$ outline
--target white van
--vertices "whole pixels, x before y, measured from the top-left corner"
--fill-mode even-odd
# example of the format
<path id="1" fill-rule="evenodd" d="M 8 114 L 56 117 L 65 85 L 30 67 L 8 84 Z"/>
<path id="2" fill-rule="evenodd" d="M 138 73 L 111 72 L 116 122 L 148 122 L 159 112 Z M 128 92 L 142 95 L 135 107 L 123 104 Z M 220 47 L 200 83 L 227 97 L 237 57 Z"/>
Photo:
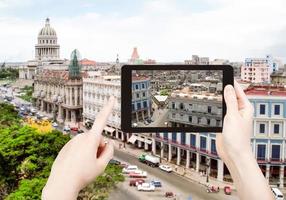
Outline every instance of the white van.
<path id="1" fill-rule="evenodd" d="M 281 191 L 277 188 L 271 188 L 272 191 L 274 195 L 276 200 L 284 200 L 284 197 Z"/>

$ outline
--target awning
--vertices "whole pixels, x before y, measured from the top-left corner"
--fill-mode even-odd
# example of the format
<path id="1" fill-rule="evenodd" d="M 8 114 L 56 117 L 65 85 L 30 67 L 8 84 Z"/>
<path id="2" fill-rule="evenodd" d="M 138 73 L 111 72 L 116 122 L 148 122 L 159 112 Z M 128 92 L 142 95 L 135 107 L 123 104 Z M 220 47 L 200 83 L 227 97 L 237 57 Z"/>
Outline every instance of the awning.
<path id="1" fill-rule="evenodd" d="M 148 144 L 152 144 L 152 140 L 147 139 L 144 141 Z"/>
<path id="2" fill-rule="evenodd" d="M 135 142 L 138 138 L 136 135 L 132 135 L 128 140 L 128 142 L 129 142 L 133 144 L 135 143 Z"/>
<path id="3" fill-rule="evenodd" d="M 139 136 L 138 137 L 137 139 L 142 142 L 145 142 L 145 138 L 143 138 Z"/>
<path id="4" fill-rule="evenodd" d="M 113 133 L 115 130 L 116 129 L 106 126 L 105 126 L 104 130 L 110 133 Z"/>

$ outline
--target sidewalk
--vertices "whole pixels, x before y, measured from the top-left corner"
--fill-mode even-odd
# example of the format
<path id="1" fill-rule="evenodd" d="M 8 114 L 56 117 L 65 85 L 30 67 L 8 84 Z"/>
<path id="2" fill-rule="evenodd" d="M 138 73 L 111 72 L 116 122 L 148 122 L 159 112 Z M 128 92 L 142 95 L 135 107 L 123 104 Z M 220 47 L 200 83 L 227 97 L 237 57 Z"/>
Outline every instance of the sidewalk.
<path id="1" fill-rule="evenodd" d="M 226 186 L 230 186 L 234 192 L 236 190 L 233 184 L 234 183 L 225 182 L 221 182 L 212 177 L 209 176 L 209 181 L 210 182 L 206 183 L 206 176 L 203 176 L 201 175 L 193 169 L 186 169 L 186 173 L 184 175 L 184 168 L 183 166 L 179 166 L 168 162 L 166 161 L 168 160 L 162 159 L 162 164 L 167 164 L 173 168 L 173 169 L 177 168 L 177 171 L 173 170 L 173 173 L 176 173 L 177 175 L 187 179 L 188 180 L 193 182 L 198 183 L 205 186 L 210 185 L 218 186 L 222 189 Z M 142 149 L 139 149 L 128 144 L 125 145 L 125 147 L 124 149 L 122 144 L 122 148 L 119 148 L 119 145 L 124 143 L 122 142 L 117 140 L 113 140 L 115 144 L 115 148 L 119 150 L 127 153 L 135 157 L 139 157 L 142 153 L 146 153 L 147 152 Z"/>

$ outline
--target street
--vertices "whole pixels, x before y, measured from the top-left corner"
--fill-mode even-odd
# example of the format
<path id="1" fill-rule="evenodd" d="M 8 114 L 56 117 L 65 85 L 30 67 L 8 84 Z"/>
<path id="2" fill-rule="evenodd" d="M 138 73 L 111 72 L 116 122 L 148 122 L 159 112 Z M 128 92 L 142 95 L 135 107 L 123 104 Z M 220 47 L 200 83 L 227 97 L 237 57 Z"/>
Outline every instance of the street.
<path id="1" fill-rule="evenodd" d="M 143 197 L 149 199 L 160 199 L 164 198 L 163 195 L 167 190 L 164 190 L 166 187 L 173 192 L 180 195 L 181 199 L 187 199 L 191 196 L 193 200 L 221 200 L 225 199 L 230 200 L 239 199 L 235 196 L 228 196 L 224 194 L 222 190 L 218 193 L 206 193 L 206 187 L 190 181 L 184 178 L 173 173 L 170 174 L 162 171 L 157 168 L 152 168 L 138 161 L 138 159 L 132 156 L 127 153 L 115 150 L 114 158 L 137 166 L 148 173 L 148 178 L 151 174 L 151 176 L 162 181 L 163 187 L 160 192 L 162 196 L 157 196 L 153 193 L 146 193 L 138 192 L 135 190 L 131 191 L 135 194 L 130 193 L 130 190 L 128 184 L 122 184 L 111 193 L 112 200 L 115 199 L 121 200 L 124 199 L 130 199 L 130 195 L 134 196 L 136 200 L 141 200 Z M 125 182 L 130 181 L 127 177 Z M 138 193 L 141 196 L 137 197 Z M 126 194 L 123 193 L 126 192 Z"/>

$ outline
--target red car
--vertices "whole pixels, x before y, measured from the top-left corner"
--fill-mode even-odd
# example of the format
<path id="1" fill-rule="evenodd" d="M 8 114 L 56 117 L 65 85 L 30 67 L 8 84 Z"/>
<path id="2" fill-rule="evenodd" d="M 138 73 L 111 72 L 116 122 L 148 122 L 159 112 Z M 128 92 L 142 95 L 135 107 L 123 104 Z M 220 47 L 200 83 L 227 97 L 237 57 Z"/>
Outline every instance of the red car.
<path id="1" fill-rule="evenodd" d="M 73 127 L 69 129 L 72 131 L 78 132 L 78 128 L 77 127 Z"/>
<path id="2" fill-rule="evenodd" d="M 145 182 L 143 179 L 133 179 L 135 180 L 130 180 L 129 185 L 130 186 L 138 186 L 136 185 L 141 184 Z"/>
<path id="3" fill-rule="evenodd" d="M 129 173 L 129 177 L 132 178 L 147 178 L 147 173 L 146 172 L 138 171 L 140 172 L 135 173 L 137 172 Z"/>
<path id="4" fill-rule="evenodd" d="M 224 193 L 227 195 L 231 195 L 231 187 L 229 186 L 225 186 L 224 189 Z"/>

